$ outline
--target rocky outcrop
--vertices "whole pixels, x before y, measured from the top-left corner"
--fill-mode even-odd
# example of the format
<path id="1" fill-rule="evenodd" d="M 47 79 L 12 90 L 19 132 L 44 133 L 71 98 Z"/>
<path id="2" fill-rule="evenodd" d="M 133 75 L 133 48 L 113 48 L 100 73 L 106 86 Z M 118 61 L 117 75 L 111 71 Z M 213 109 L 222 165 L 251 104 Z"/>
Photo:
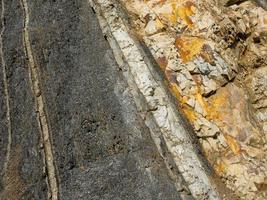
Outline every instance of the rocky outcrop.
<path id="1" fill-rule="evenodd" d="M 223 187 L 217 188 L 217 182 L 222 182 L 241 199 L 257 199 L 262 200 L 267 198 L 267 147 L 266 143 L 267 123 L 267 13 L 264 9 L 267 1 L 162 0 L 97 0 L 57 1 L 1 0 L 0 61 L 0 199 L 139 199 L 221 199 L 236 199 L 234 195 Z M 216 180 L 199 153 L 196 143 L 200 142 L 205 157 L 222 181 Z M 177 105 L 172 103 L 161 77 L 155 71 L 156 66 L 164 73 L 164 81 L 175 98 Z M 196 141 L 190 137 L 191 130 L 179 113 L 183 114 L 194 130 Z M 145 52 L 136 39 L 139 39 L 150 52 Z M 156 62 L 154 67 L 148 55 L 151 54 Z M 96 16 L 100 19 L 101 25 L 100 29 Z M 125 9 L 127 16 L 123 13 L 120 9 Z M 111 48 L 105 38 L 110 42 Z"/>
<path id="2" fill-rule="evenodd" d="M 114 2 L 105 0 L 90 1 L 90 2 L 97 14 L 103 31 L 112 48 L 117 62 L 122 71 L 124 76 L 132 90 L 133 95 L 137 106 L 143 115 L 143 119 L 150 131 L 152 137 L 157 146 L 159 152 L 162 152 L 162 144 L 166 144 L 167 149 L 174 161 L 175 165 L 178 169 L 186 183 L 193 197 L 197 199 L 220 199 L 220 194 L 211 178 L 213 174 L 208 169 L 199 155 L 195 142 L 190 136 L 190 131 L 179 114 L 178 116 L 172 101 L 168 97 L 168 93 L 165 89 L 162 79 L 156 73 L 151 61 L 143 50 L 139 43 L 129 33 L 129 28 L 125 23 L 125 18 L 121 18 L 122 13 L 120 9 L 120 5 Z M 180 190 L 180 186 L 176 184 L 177 189 Z M 169 166 L 168 161 L 165 165 Z"/>
<path id="3" fill-rule="evenodd" d="M 157 199 L 161 200 L 192 199 L 182 178 L 179 174 L 163 144 L 161 144 L 164 158 L 159 153 L 142 118 L 134 103 L 129 87 L 123 78 L 108 43 L 105 39 L 99 26 L 96 16 L 87 0 L 68 1 L 18 0 L 2 0 L 0 8 L 1 16 L 0 51 L 0 200 L 28 200 L 33 199 L 40 200 L 55 199 L 70 200 L 77 199 L 81 200 L 140 199 Z M 181 186 L 179 192 L 175 186 L 176 184 Z M 165 162 L 169 163 L 168 169 Z"/>
<path id="4" fill-rule="evenodd" d="M 227 187 L 231 189 L 242 199 L 266 199 L 267 162 L 266 158 L 266 84 L 266 64 L 267 45 L 266 40 L 267 12 L 254 2 L 246 1 L 239 4 L 222 4 L 222 2 L 205 0 L 201 1 L 185 0 L 180 1 L 164 0 L 152 0 L 148 1 L 132 0 L 120 0 L 130 15 L 130 21 L 135 33 L 148 48 L 164 73 L 170 89 L 177 100 L 179 107 L 195 129 L 196 134 L 207 158 L 214 169 L 224 182 Z"/>

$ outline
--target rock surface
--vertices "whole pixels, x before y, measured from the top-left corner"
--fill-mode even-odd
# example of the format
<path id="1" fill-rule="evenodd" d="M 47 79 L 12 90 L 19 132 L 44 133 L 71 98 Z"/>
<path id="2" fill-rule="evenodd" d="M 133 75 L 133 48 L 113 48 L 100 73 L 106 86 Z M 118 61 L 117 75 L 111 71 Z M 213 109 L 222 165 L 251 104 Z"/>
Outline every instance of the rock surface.
<path id="1" fill-rule="evenodd" d="M 87 0 L 67 1 L 50 1 L 2 0 L 1 5 L 2 24 L 1 31 L 0 106 L 0 200 L 35 199 L 135 199 L 191 199 L 181 178 L 170 176 L 168 170 L 151 137 L 149 132 L 133 102 L 129 87 L 123 79 L 107 42 L 104 38 L 98 24 L 96 17 Z M 51 143 L 53 157 L 47 158 L 47 142 Z M 51 179 L 51 165 L 55 169 L 56 187 Z M 44 126 L 48 126 L 49 133 L 48 138 L 43 138 Z M 181 184 L 181 189 L 178 193 L 175 184 Z M 174 165 L 171 170 L 179 175 Z M 44 103 L 43 107 L 39 103 L 40 97 Z M 43 109 L 45 116 L 39 114 Z"/>
<path id="2" fill-rule="evenodd" d="M 260 1 L 243 1 L 227 4 L 227 2 L 204 0 L 200 1 L 188 0 L 175 1 L 169 0 L 152 0 L 148 1 L 132 0 L 120 0 L 130 17 L 130 25 L 135 29 L 135 33 L 151 52 L 159 67 L 163 71 L 168 82 L 169 87 L 179 104 L 179 108 L 191 123 L 194 128 L 208 160 L 227 187 L 231 189 L 242 199 L 267 199 L 266 181 L 267 177 L 266 152 L 266 88 L 267 84 L 266 77 L 266 50 L 267 12 L 256 3 Z"/>

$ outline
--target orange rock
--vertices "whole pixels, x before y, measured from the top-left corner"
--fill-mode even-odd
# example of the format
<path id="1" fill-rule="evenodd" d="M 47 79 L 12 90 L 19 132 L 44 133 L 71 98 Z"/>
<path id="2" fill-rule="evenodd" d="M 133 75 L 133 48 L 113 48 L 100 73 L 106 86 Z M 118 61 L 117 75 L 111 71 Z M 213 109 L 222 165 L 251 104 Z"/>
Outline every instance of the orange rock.
<path id="1" fill-rule="evenodd" d="M 181 58 L 185 63 L 190 61 L 194 58 L 201 53 L 205 40 L 201 38 L 197 37 L 187 36 L 180 36 L 176 38 L 175 42 L 175 46 L 177 49 L 181 57 Z"/>
<path id="2" fill-rule="evenodd" d="M 241 151 L 240 145 L 238 143 L 236 139 L 229 135 L 224 135 L 225 138 L 230 148 L 235 155 L 239 155 Z"/>
<path id="3" fill-rule="evenodd" d="M 177 8 L 177 11 L 176 11 L 178 15 L 190 28 L 193 27 L 193 23 L 190 17 L 191 16 L 194 14 L 195 14 L 194 11 L 194 5 L 191 1 L 187 1 L 184 6 L 180 7 Z"/>
<path id="4" fill-rule="evenodd" d="M 162 13 L 167 19 L 171 24 L 176 24 L 178 21 L 178 19 L 182 20 L 189 28 L 192 28 L 193 26 L 193 22 L 191 19 L 191 18 L 195 13 L 196 8 L 194 3 L 190 1 L 185 1 L 187 2 L 181 1 L 176 1 L 172 3 L 171 4 L 171 13 Z"/>
<path id="5" fill-rule="evenodd" d="M 215 171 L 219 174 L 223 174 L 225 172 L 226 168 L 226 166 L 224 162 L 220 160 L 218 160 L 216 164 L 214 166 Z"/>
<path id="6" fill-rule="evenodd" d="M 194 122 L 197 118 L 195 114 L 195 111 L 187 105 L 186 106 L 186 101 L 184 99 L 181 95 L 178 88 L 180 87 L 175 83 L 171 83 L 170 85 L 170 89 L 172 93 L 176 98 L 177 100 L 180 104 L 183 112 L 187 118 L 190 122 Z"/>

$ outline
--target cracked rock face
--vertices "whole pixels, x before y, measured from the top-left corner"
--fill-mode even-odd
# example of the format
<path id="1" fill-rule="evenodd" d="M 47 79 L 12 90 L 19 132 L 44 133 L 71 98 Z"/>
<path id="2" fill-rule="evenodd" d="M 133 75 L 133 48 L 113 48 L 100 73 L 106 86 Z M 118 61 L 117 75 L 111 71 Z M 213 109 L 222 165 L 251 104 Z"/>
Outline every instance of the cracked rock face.
<path id="1" fill-rule="evenodd" d="M 267 199 L 267 165 L 266 144 L 267 122 L 267 12 L 260 5 L 253 1 L 245 1 L 238 4 L 225 2 L 206 0 L 199 1 L 189 0 L 151 0 L 147 1 L 135 0 L 120 0 L 130 14 L 130 22 L 139 38 L 143 41 L 151 52 L 168 81 L 169 88 L 177 100 L 183 113 L 193 126 L 208 160 L 227 187 L 231 189 L 242 199 Z"/>
<path id="2" fill-rule="evenodd" d="M 191 195 L 184 189 L 186 185 L 173 164 L 172 158 L 168 155 L 165 145 L 161 144 L 164 159 L 158 151 L 149 131 L 141 117 L 136 107 L 128 85 L 119 70 L 110 46 L 104 38 L 95 14 L 87 0 L 64 1 L 22 0 L 2 0 L 0 4 L 1 19 L 0 42 L 0 200 L 27 200 L 31 199 L 42 200 L 56 200 L 60 199 L 69 200 L 77 199 L 81 200 L 140 199 L 152 200 L 193 199 Z M 180 185 L 180 191 L 176 189 L 175 185 Z"/>

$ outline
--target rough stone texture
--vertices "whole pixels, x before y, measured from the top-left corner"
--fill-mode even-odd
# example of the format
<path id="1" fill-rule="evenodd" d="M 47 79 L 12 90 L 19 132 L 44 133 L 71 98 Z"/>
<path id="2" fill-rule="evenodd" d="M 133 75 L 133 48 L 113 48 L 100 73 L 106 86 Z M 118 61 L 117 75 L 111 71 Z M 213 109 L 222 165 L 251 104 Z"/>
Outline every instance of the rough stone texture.
<path id="1" fill-rule="evenodd" d="M 184 188 L 178 192 L 175 184 L 184 184 L 183 180 L 176 177 L 170 176 L 167 168 L 133 102 L 129 88 L 119 72 L 109 45 L 103 36 L 94 13 L 86 0 L 68 1 L 50 1 L 38 0 L 34 1 L 2 0 L 2 34 L 2 58 L 0 74 L 0 170 L 0 199 L 6 200 L 19 199 L 127 199 L 192 199 Z M 45 114 L 49 130 L 49 140 L 52 145 L 54 160 L 48 160 L 43 143 L 42 134 L 43 130 L 37 125 L 40 115 L 36 101 L 39 97 L 43 97 Z M 56 172 L 58 195 L 51 194 L 51 181 L 48 175 L 50 169 L 46 162 L 53 162 Z M 40 91 L 35 91 L 29 76 L 31 70 L 36 70 Z M 28 35 L 33 58 L 34 66 L 30 63 L 28 47 L 24 47 L 26 31 Z M 27 14 L 29 18 L 29 23 L 25 23 Z M 173 165 L 172 172 L 177 169 Z M 9 115 L 12 122 L 8 123 Z"/>
<path id="2" fill-rule="evenodd" d="M 1 44 L 1 71 L 0 69 L 1 88 L 7 87 L 8 94 L 2 90 L 0 96 L 2 104 L 0 108 L 1 118 L 1 158 L 0 199 L 6 200 L 27 199 L 46 199 L 47 195 L 47 191 L 42 151 L 40 147 L 40 137 L 34 104 L 28 73 L 28 68 L 25 57 L 22 32 L 23 32 L 23 16 L 21 7 L 19 1 L 1 1 L 1 14 L 3 22 L 1 27 L 2 31 Z M 18 12 L 13 12 L 16 7 Z M 9 136 L 10 130 L 12 134 Z M 9 114 L 10 118 L 7 117 Z"/>
<path id="3" fill-rule="evenodd" d="M 160 0 L 141 1 L 137 0 L 121 0 L 130 17 L 130 23 L 137 37 L 147 46 L 165 75 L 168 81 L 170 89 L 179 102 L 181 109 L 194 128 L 208 160 L 225 183 L 230 188 L 242 199 L 266 199 L 266 180 L 267 176 L 266 153 L 266 97 L 265 92 L 267 83 L 266 78 L 266 26 L 267 12 L 256 4 L 260 1 L 247 1 L 227 7 L 223 7 L 224 2 L 204 0 L 200 1 L 180 0 L 182 1 Z"/>
<path id="4" fill-rule="evenodd" d="M 155 69 L 144 50 L 136 40 L 129 33 L 129 27 L 125 26 L 125 17 L 123 13 L 120 9 L 120 5 L 112 1 L 98 0 L 96 1 L 90 1 L 96 11 L 100 20 L 101 27 L 106 35 L 106 37 L 110 43 L 120 68 L 125 71 L 124 75 L 130 85 L 137 90 L 144 99 L 148 108 L 139 107 L 144 113 L 144 120 L 152 132 L 154 132 L 154 125 L 151 126 L 151 121 L 155 122 L 159 129 L 162 139 L 152 133 L 152 137 L 155 141 L 159 139 L 165 142 L 181 174 L 187 183 L 192 195 L 197 199 L 219 199 L 221 195 L 227 197 L 229 193 L 217 189 L 213 179 L 211 179 L 212 173 L 207 169 L 207 165 L 204 164 L 199 156 L 195 141 L 190 136 L 190 131 L 180 115 L 176 111 L 174 106 L 166 91 L 162 80 L 159 74 L 155 73 Z M 137 104 L 141 104 L 137 99 Z M 161 148 L 157 145 L 160 152 Z M 219 195 L 220 191 L 224 193 Z"/>

